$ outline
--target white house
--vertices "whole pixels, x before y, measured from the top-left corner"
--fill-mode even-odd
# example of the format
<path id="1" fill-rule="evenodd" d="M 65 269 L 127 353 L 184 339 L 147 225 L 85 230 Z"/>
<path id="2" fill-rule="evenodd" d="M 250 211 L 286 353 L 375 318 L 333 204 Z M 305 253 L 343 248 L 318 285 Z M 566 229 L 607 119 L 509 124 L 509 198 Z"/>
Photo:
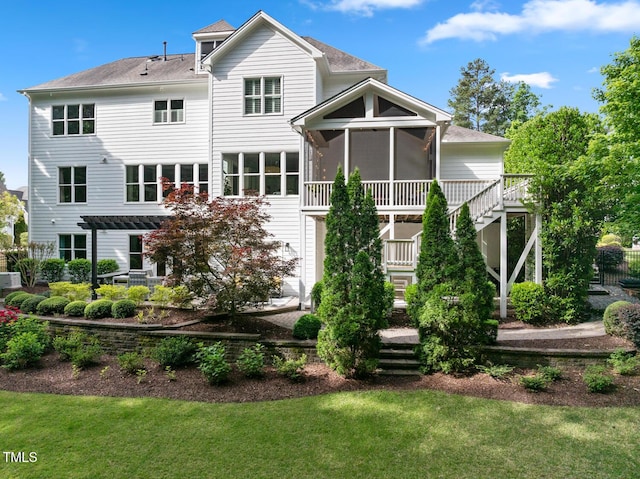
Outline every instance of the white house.
<path id="1" fill-rule="evenodd" d="M 509 143 L 504 139 L 451 125 L 451 114 L 387 85 L 387 71 L 309 37 L 301 37 L 260 10 L 237 30 L 222 20 L 193 33 L 196 53 L 127 58 L 22 90 L 30 104 L 29 136 L 30 240 L 56 242 L 61 258 L 116 258 L 122 270 L 158 267 L 145 263 L 141 234 L 155 227 L 159 216 L 166 215 L 159 179 L 164 176 L 179 185 L 186 182 L 211 195 L 243 195 L 250 189 L 268 197 L 272 219 L 268 228 L 282 245 L 282 255 L 301 258 L 298 274 L 286 280 L 286 289 L 304 299 L 321 275 L 324 253 L 323 242 L 332 181 L 340 164 L 347 173 L 359 167 L 365 188 L 371 188 L 380 214 L 387 275 L 400 288 L 412 281 L 426 195 L 433 179 L 440 181 L 450 206 L 453 225 L 458 207 L 467 200 L 477 220 L 478 238 L 491 273 L 499 280 L 505 314 L 509 279 L 506 265 L 506 217 L 527 213 L 521 202 L 527 178 L 503 175 L 503 153 Z M 535 243 L 533 234 L 528 249 Z"/>

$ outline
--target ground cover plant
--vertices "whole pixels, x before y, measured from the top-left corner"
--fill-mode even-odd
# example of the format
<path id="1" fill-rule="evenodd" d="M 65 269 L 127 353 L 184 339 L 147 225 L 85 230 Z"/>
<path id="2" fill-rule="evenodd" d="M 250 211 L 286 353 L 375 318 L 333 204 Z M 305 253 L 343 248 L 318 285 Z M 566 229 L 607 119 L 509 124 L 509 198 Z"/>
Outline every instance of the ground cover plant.
<path id="1" fill-rule="evenodd" d="M 403 392 L 378 391 L 363 393 L 343 393 L 283 401 L 245 404 L 213 404 L 152 399 L 78 397 L 0 392 L 0 428 L 5 439 L 2 447 L 10 451 L 34 451 L 37 455 L 37 463 L 1 463 L 0 471 L 5 478 L 26 477 L 105 478 L 124 477 L 149 478 L 238 477 L 389 478 L 454 477 L 460 479 L 484 477 L 517 477 L 521 479 L 547 477 L 578 478 L 588 477 L 596 479 L 633 477 L 640 468 L 640 410 L 636 408 L 562 408 L 467 398 L 433 391 Z M 304 447 L 304 454 L 291 454 Z M 145 453 L 135 453 L 143 444 Z"/>

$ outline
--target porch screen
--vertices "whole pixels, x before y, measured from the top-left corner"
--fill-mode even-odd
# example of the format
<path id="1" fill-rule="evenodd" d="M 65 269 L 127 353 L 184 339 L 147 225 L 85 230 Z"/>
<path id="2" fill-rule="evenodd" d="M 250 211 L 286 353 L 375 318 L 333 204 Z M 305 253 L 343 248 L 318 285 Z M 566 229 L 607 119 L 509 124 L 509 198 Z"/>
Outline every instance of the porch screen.
<path id="1" fill-rule="evenodd" d="M 354 171 L 357 166 L 359 168 L 362 179 L 366 181 L 377 180 L 388 180 L 389 176 L 390 152 L 390 136 L 389 129 L 368 129 L 364 130 L 350 130 L 350 155 L 349 160 L 350 170 Z"/>
<path id="2" fill-rule="evenodd" d="M 337 167 L 344 164 L 345 136 L 345 131 L 341 130 L 317 130 L 315 131 L 309 131 L 307 135 L 307 159 L 309 162 L 309 170 L 311 174 L 311 181 L 333 181 L 337 172 Z"/>
<path id="3" fill-rule="evenodd" d="M 432 143 L 431 139 L 433 130 L 432 128 L 399 128 L 395 130 L 395 178 L 398 180 L 407 180 L 430 179 L 433 177 L 432 172 Z"/>

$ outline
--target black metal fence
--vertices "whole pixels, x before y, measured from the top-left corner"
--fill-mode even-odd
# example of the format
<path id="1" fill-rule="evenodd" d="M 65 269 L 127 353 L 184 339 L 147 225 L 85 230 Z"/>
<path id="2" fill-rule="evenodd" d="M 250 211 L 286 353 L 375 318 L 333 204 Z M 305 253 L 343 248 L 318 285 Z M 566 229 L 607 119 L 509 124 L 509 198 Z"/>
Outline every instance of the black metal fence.
<path id="1" fill-rule="evenodd" d="M 600 248 L 598 252 L 595 264 L 596 268 L 596 274 L 593 280 L 598 282 L 602 285 L 618 285 L 621 280 L 634 279 L 640 279 L 640 250 L 633 250 L 627 249 L 617 252 L 613 250 L 605 248 Z"/>

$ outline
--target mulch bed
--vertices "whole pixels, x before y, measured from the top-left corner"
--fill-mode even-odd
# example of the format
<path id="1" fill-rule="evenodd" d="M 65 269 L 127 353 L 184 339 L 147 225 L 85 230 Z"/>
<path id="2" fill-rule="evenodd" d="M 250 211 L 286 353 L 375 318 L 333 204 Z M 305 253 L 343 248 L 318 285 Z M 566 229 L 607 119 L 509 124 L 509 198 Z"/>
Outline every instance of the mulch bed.
<path id="1" fill-rule="evenodd" d="M 504 380 L 496 380 L 485 374 L 479 373 L 463 376 L 436 374 L 414 377 L 376 376 L 368 380 L 344 379 L 322 364 L 310 364 L 305 367 L 304 381 L 294 383 L 278 375 L 269 367 L 263 379 L 247 379 L 234 369 L 228 384 L 221 386 L 210 386 L 195 366 L 176 370 L 176 381 L 169 381 L 164 371 L 151 361 L 147 359 L 147 373 L 140 383 L 137 377 L 120 371 L 115 357 L 104 355 L 99 365 L 83 370 L 75 378 L 70 364 L 59 361 L 57 353 L 48 353 L 38 367 L 22 371 L 11 372 L 0 368 L 0 389 L 19 392 L 126 397 L 151 397 L 210 402 L 242 402 L 286 399 L 344 391 L 389 390 L 399 391 L 428 389 L 469 396 L 534 404 L 601 407 L 608 406 L 640 406 L 640 376 L 615 376 L 616 389 L 608 394 L 589 393 L 583 381 L 581 370 L 565 370 L 563 379 L 550 385 L 547 391 L 535 393 L 526 391 L 517 381 L 518 375 L 533 373 L 526 370 L 516 370 Z M 262 338 L 279 339 L 292 339 L 291 331 L 271 323 L 260 317 L 243 315 L 232 321 L 221 316 L 184 328 L 190 330 L 248 333 L 260 334 Z M 498 344 L 505 346 L 559 349 L 603 349 L 612 350 L 618 347 L 629 347 L 630 343 L 618 338 L 604 337 L 557 340 L 506 341 Z M 196 319 L 204 319 L 201 311 L 173 311 L 170 318 L 163 319 L 164 324 L 173 324 Z M 412 325 L 403 312 L 396 311 L 390 322 L 390 327 L 406 327 Z M 500 327 L 522 327 L 512 321 L 508 321 Z M 127 322 L 137 322 L 136 318 L 130 318 Z"/>

